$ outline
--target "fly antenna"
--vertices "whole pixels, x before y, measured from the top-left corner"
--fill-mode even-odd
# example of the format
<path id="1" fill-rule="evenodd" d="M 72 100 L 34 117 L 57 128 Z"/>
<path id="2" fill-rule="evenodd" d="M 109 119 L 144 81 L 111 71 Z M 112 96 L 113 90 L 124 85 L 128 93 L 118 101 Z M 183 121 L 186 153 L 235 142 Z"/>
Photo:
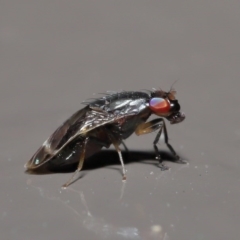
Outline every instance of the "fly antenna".
<path id="1" fill-rule="evenodd" d="M 175 84 L 179 79 L 178 79 L 174 81 L 170 88 L 169 93 L 173 91 L 175 91 L 175 89 L 173 87 Z"/>
<path id="2" fill-rule="evenodd" d="M 167 95 L 170 100 L 175 100 L 176 91 L 175 90 L 173 87 L 173 85 L 179 80 L 176 80 L 171 86 L 169 92 L 168 91 Z"/>

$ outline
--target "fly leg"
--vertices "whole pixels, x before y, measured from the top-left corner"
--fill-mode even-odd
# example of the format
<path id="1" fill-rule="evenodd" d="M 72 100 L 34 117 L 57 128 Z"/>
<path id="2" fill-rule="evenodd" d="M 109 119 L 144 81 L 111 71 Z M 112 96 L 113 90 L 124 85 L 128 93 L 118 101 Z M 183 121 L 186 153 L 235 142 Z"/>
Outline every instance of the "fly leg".
<path id="1" fill-rule="evenodd" d="M 123 160 L 121 150 L 119 147 L 120 144 L 119 143 L 119 141 L 110 130 L 106 129 L 106 131 L 111 141 L 115 148 L 118 153 L 122 168 L 122 174 L 123 176 L 122 181 L 125 182 L 126 180 L 126 171 Z M 120 141 L 120 143 L 122 143 L 124 145 L 126 145 L 122 142 L 124 141 Z"/>
<path id="2" fill-rule="evenodd" d="M 124 158 L 129 159 L 130 154 L 129 156 L 129 150 L 125 143 L 123 142 L 125 141 L 121 141 L 121 143 L 123 146 L 125 151 L 125 155 L 126 157 Z"/>
<path id="3" fill-rule="evenodd" d="M 153 143 L 154 149 L 156 154 L 156 158 L 159 162 L 159 166 L 162 171 L 170 169 L 169 168 L 169 167 L 163 164 L 163 161 L 159 152 L 159 150 L 157 146 L 157 144 L 162 133 L 162 130 L 164 125 L 162 123 L 160 127 L 160 128 L 157 134 Z M 163 119 L 162 120 L 161 118 L 162 122 L 164 122 Z"/>
<path id="4" fill-rule="evenodd" d="M 185 164 L 188 162 L 184 160 L 179 157 L 171 145 L 170 143 L 169 145 L 168 139 L 168 135 L 166 125 L 164 120 L 162 118 L 163 124 L 164 138 L 165 144 L 166 144 L 168 148 L 174 156 L 176 160 L 175 162 L 178 163 Z M 159 139 L 160 138 L 158 138 L 157 143 Z"/>
<path id="5" fill-rule="evenodd" d="M 162 133 L 163 130 L 164 135 L 164 139 L 165 143 L 171 152 L 175 157 L 177 161 L 177 162 L 181 162 L 180 158 L 179 157 L 176 153 L 172 146 L 168 143 L 168 136 L 166 126 L 164 121 L 162 118 L 158 118 L 148 122 L 140 124 L 138 127 L 135 131 L 136 134 L 139 135 L 150 133 L 159 129 L 159 130 L 153 143 L 154 148 L 156 155 L 156 159 L 160 160 L 159 161 L 159 168 L 160 166 L 161 170 L 165 170 L 170 169 L 162 163 L 162 159 L 158 149 L 157 144 Z"/>
<path id="6" fill-rule="evenodd" d="M 82 168 L 84 162 L 86 149 L 86 147 L 87 143 L 89 139 L 88 137 L 84 139 L 82 151 L 80 157 L 79 163 L 77 169 L 72 176 L 62 187 L 62 188 L 66 189 L 73 181 L 74 177 L 75 179 L 76 174 L 80 172 Z"/>
<path id="7" fill-rule="evenodd" d="M 156 159 L 159 160 L 159 166 L 161 170 L 168 170 L 169 168 L 162 163 L 162 159 L 158 149 L 157 144 L 162 133 L 163 125 L 164 122 L 162 118 L 158 118 L 145 123 L 140 124 L 135 131 L 136 134 L 139 135 L 150 133 L 155 131 L 159 129 L 159 130 L 155 139 L 153 143 L 154 148 L 156 155 Z"/>
<path id="8" fill-rule="evenodd" d="M 121 143 L 123 146 L 126 152 L 130 152 L 129 151 L 126 145 L 122 140 Z"/>

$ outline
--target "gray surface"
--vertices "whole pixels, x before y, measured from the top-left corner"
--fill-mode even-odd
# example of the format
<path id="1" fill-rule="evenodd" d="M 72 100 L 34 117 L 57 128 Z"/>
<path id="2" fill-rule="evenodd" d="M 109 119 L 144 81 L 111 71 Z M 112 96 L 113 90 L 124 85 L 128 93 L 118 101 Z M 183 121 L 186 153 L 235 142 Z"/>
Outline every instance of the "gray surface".
<path id="1" fill-rule="evenodd" d="M 218 1 L 193 1 L 81 1 L 77 0 L 63 1 L 10 1 L 2 0 L 0 10 L 0 106 L 1 110 L 0 121 L 1 136 L 0 153 L 1 158 L 0 165 L 0 227 L 1 239 L 87 239 L 137 239 L 192 240 L 209 239 L 213 240 L 226 239 L 231 240 L 239 238 L 240 206 L 240 180 L 239 157 L 240 129 L 239 91 L 240 87 L 240 1 Z M 47 137 L 67 118 L 81 107 L 80 102 L 90 97 L 95 93 L 107 90 L 135 90 L 158 87 L 168 90 L 175 80 L 179 80 L 175 86 L 178 92 L 178 98 L 187 117 L 183 123 L 173 126 L 168 125 L 170 140 L 176 151 L 190 161 L 188 166 L 168 162 L 172 170 L 162 173 L 153 160 L 133 161 L 127 164 L 127 181 L 124 186 L 121 181 L 120 164 L 106 166 L 84 171 L 85 175 L 64 192 L 60 187 L 72 173 L 61 173 L 45 175 L 29 175 L 24 173 L 23 166 Z M 130 150 L 151 150 L 154 134 L 140 137 L 133 136 L 126 142 Z"/>

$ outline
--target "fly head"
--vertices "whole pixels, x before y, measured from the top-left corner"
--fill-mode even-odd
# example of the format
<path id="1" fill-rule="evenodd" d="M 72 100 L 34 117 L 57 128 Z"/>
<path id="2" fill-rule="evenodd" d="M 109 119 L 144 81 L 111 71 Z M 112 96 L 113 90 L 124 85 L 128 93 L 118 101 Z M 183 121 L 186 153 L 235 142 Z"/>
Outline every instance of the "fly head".
<path id="1" fill-rule="evenodd" d="M 164 117 L 172 124 L 174 124 L 182 122 L 185 118 L 185 114 L 181 112 L 180 111 L 180 105 L 175 97 L 176 92 L 171 90 L 169 92 L 165 92 L 161 90 L 153 92 L 152 97 L 150 100 L 149 105 L 150 108 L 153 113 L 159 116 Z"/>

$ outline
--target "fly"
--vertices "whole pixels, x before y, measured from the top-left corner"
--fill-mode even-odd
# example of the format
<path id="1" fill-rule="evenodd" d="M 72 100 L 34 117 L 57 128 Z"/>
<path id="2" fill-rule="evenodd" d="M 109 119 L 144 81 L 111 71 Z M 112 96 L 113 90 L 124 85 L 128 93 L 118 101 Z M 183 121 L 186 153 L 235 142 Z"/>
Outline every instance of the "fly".
<path id="1" fill-rule="evenodd" d="M 159 161 L 159 166 L 163 171 L 169 168 L 162 163 L 161 156 L 158 149 L 157 144 L 162 133 L 163 133 L 165 143 L 175 158 L 178 163 L 185 163 L 177 154 L 168 141 L 168 137 L 166 125 L 164 119 L 166 119 L 172 124 L 181 123 L 185 118 L 185 114 L 180 111 L 180 106 L 175 96 L 176 92 L 172 88 L 169 92 L 153 89 L 155 90 L 147 92 L 137 91 L 126 91 L 107 94 L 103 97 L 93 100 L 89 102 L 85 102 L 86 106 L 75 113 L 60 126 L 43 144 L 33 156 L 25 165 L 26 170 L 36 170 L 47 163 L 51 166 L 63 167 L 78 162 L 77 169 L 69 180 L 63 186 L 64 189 L 72 183 L 76 175 L 82 168 L 84 160 L 104 148 L 109 148 L 112 143 L 118 153 L 122 168 L 123 181 L 126 181 L 126 172 L 122 155 L 119 145 L 125 145 L 123 141 L 135 132 L 137 136 L 157 131 L 157 134 L 153 143 L 156 157 Z M 157 118 L 147 122 L 147 120 L 153 113 Z"/>

